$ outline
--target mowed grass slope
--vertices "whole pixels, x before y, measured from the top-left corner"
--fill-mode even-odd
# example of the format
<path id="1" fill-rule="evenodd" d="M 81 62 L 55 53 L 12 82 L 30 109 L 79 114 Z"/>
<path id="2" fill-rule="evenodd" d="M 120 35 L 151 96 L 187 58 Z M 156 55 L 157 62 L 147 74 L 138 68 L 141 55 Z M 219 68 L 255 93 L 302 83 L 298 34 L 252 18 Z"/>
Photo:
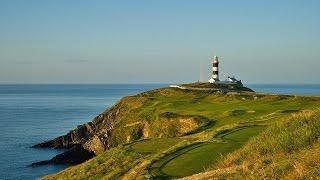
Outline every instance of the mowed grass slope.
<path id="1" fill-rule="evenodd" d="M 182 177 L 190 175 L 201 172 L 208 168 L 224 155 L 233 151 L 241 147 L 249 138 L 259 134 L 264 128 L 263 126 L 258 126 L 254 127 L 250 127 L 239 129 L 221 134 L 221 142 L 208 142 L 198 143 L 183 149 L 175 151 L 175 152 L 168 155 L 152 164 L 150 168 L 153 177 Z"/>
<path id="2" fill-rule="evenodd" d="M 273 124 L 262 133 L 248 142 L 244 147 L 225 157 L 222 157 L 219 162 L 215 165 L 207 172 L 188 177 L 186 179 L 208 179 L 212 178 L 221 179 L 296 179 L 318 179 L 320 175 L 320 158 L 319 154 L 320 150 L 320 113 L 319 109 L 314 111 L 307 111 L 298 113 L 283 121 Z"/>
<path id="3" fill-rule="evenodd" d="M 218 163 L 219 165 L 221 159 L 244 145 L 253 137 L 257 136 L 272 124 L 284 121 L 295 113 L 312 111 L 320 105 L 320 97 L 305 97 L 281 95 L 268 95 L 253 93 L 220 93 L 204 91 L 193 91 L 165 88 L 147 92 L 130 97 L 129 100 L 139 102 L 139 106 L 129 109 L 127 113 L 116 126 L 113 132 L 112 139 L 114 147 L 100 155 L 84 163 L 74 166 L 47 178 L 58 179 L 69 179 L 73 177 L 95 179 L 99 178 L 112 179 L 121 177 L 125 179 L 146 178 L 164 178 L 183 177 L 204 171 Z"/>

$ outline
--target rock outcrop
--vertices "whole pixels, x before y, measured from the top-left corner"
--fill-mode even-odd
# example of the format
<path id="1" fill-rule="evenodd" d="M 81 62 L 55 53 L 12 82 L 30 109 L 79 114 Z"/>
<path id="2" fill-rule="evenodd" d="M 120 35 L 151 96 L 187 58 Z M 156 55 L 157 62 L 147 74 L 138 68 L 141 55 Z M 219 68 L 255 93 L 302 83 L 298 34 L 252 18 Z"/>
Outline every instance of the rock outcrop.
<path id="1" fill-rule="evenodd" d="M 49 160 L 42 161 L 33 163 L 32 162 L 31 166 L 37 166 L 49 164 L 77 164 L 85 161 L 93 157 L 94 155 L 94 153 L 87 150 L 83 148 L 84 147 L 80 144 L 76 144 L 78 145 L 73 145 L 72 148 L 69 149 L 65 152 L 60 154 Z"/>
<path id="2" fill-rule="evenodd" d="M 75 164 L 83 162 L 103 152 L 108 149 L 112 146 L 110 139 L 114 127 L 120 120 L 123 114 L 125 114 L 126 110 L 130 106 L 130 102 L 127 101 L 131 97 L 126 97 L 121 100 L 115 105 L 105 111 L 94 118 L 93 121 L 79 126 L 65 135 L 57 137 L 57 138 L 37 144 L 32 147 L 37 148 L 47 148 L 66 149 L 66 151 L 60 154 L 49 160 L 38 162 L 33 163 L 32 166 L 42 165 L 47 164 L 53 163 L 57 164 L 62 163 L 66 163 Z"/>
<path id="3" fill-rule="evenodd" d="M 183 115 L 171 112 L 155 113 L 156 104 L 154 104 L 154 97 L 172 96 L 180 91 L 178 90 L 168 88 L 164 88 L 146 92 L 133 96 L 124 97 L 117 103 L 113 106 L 97 116 L 90 122 L 79 126 L 65 135 L 57 137 L 57 138 L 34 145 L 33 148 L 48 148 L 67 149 L 64 153 L 60 154 L 49 160 L 33 163 L 33 166 L 54 163 L 66 163 L 75 164 L 83 162 L 106 151 L 107 150 L 120 144 L 129 143 L 133 141 L 146 138 L 161 137 L 176 137 L 194 133 L 214 125 L 214 121 L 202 116 L 194 115 Z"/>

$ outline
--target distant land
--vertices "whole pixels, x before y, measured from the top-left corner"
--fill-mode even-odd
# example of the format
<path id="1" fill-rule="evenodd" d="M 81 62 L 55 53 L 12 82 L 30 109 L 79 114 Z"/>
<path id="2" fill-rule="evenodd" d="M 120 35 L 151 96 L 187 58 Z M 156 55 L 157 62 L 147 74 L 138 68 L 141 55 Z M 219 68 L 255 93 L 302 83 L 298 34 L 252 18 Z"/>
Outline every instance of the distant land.
<path id="1" fill-rule="evenodd" d="M 320 151 L 320 145 L 318 141 L 320 134 L 320 120 L 319 113 L 320 97 L 313 97 L 289 95 L 277 95 L 257 93 L 248 88 L 244 87 L 214 85 L 210 83 L 192 83 L 157 89 L 130 96 L 124 97 L 113 106 L 95 117 L 91 122 L 79 126 L 67 134 L 45 142 L 35 145 L 36 148 L 60 148 L 68 150 L 48 161 L 36 162 L 33 166 L 54 163 L 68 163 L 77 164 L 55 174 L 44 177 L 44 179 L 70 179 L 74 178 L 139 179 L 178 178 L 195 179 L 222 178 L 291 178 L 299 177 L 308 179 L 318 177 L 320 159 L 317 155 Z"/>

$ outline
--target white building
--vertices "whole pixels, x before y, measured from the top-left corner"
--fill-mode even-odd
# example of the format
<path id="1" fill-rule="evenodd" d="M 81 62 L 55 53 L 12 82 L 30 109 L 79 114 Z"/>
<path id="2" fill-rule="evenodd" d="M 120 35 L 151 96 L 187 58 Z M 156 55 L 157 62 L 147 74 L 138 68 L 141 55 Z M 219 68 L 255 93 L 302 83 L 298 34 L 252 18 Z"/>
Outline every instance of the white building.
<path id="1" fill-rule="evenodd" d="M 221 84 L 225 84 L 236 85 L 243 86 L 242 82 L 240 81 L 242 80 L 238 80 L 234 77 L 230 77 L 229 75 L 225 81 L 220 81 L 219 78 L 219 61 L 217 56 L 214 56 L 212 62 L 212 74 L 210 80 L 209 78 L 209 83 Z"/>

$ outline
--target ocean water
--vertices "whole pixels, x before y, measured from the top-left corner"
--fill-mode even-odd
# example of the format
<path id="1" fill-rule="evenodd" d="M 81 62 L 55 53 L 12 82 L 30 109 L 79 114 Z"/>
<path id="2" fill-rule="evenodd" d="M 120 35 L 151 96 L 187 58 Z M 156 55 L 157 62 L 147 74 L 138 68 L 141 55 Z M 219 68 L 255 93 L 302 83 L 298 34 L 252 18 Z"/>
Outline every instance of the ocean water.
<path id="1" fill-rule="evenodd" d="M 157 84 L 147 85 L 142 85 L 0 85 L 0 179 L 36 179 L 42 176 L 56 172 L 66 167 L 66 165 L 50 165 L 35 167 L 27 167 L 33 162 L 49 159 L 62 151 L 51 149 L 39 149 L 29 148 L 34 144 L 57 137 L 66 133 L 78 125 L 89 121 L 94 118 L 97 114 L 103 111 L 124 96 L 137 94 L 137 93 L 164 86 Z"/>
<path id="2" fill-rule="evenodd" d="M 32 162 L 50 159 L 51 158 L 62 151 L 51 149 L 39 149 L 29 148 L 33 145 L 43 141 L 51 139 L 64 134 L 78 125 L 89 121 L 99 113 L 103 111 L 124 96 L 137 94 L 137 93 L 152 89 L 167 86 L 162 84 L 110 85 L 0 85 L 0 179 L 36 179 L 42 176 L 56 172 L 68 166 L 64 165 L 50 165 L 35 167 L 28 167 Z M 259 92 L 301 95 L 315 95 L 320 96 L 320 85 L 268 85 L 250 84 L 247 86 Z"/>
<path id="3" fill-rule="evenodd" d="M 302 96 L 320 96 L 320 85 L 316 84 L 301 85 L 287 84 L 249 84 L 246 86 L 257 92 L 276 94 L 299 95 Z"/>

